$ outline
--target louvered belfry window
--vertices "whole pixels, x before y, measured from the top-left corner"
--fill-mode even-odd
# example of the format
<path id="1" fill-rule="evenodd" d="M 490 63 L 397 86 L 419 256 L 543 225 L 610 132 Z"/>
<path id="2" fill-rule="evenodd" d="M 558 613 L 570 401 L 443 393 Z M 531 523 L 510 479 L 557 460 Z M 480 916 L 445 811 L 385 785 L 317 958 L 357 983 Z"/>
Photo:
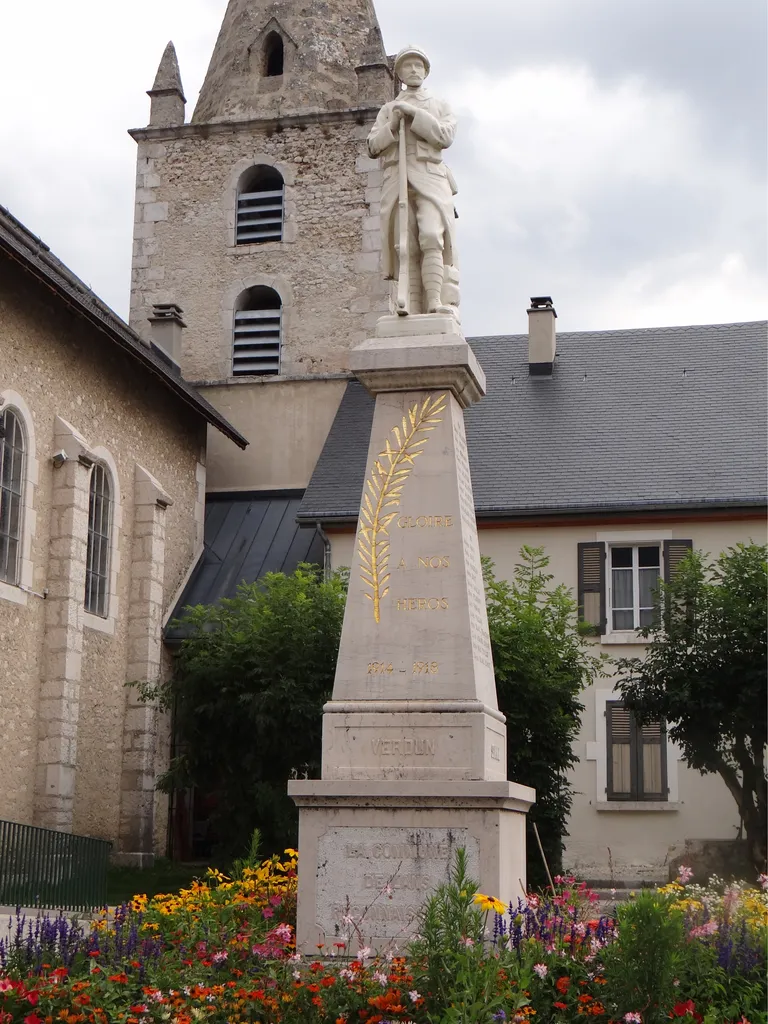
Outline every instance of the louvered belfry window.
<path id="1" fill-rule="evenodd" d="M 233 358 L 232 375 L 274 375 L 280 373 L 280 356 L 282 329 L 282 305 L 280 297 L 273 289 L 259 286 L 250 289 L 240 296 L 234 319 Z"/>
<path id="2" fill-rule="evenodd" d="M 21 421 L 12 410 L 7 409 L 0 416 L 0 580 L 15 585 L 19 583 L 19 565 L 23 520 L 23 492 L 25 477 L 25 439 Z"/>
<path id="3" fill-rule="evenodd" d="M 662 722 L 652 722 L 640 727 L 629 709 L 620 701 L 609 701 L 606 708 L 608 769 L 607 776 L 607 800 L 642 801 L 667 801 L 666 737 Z"/>
<path id="4" fill-rule="evenodd" d="M 243 245 L 282 240 L 284 215 L 284 183 L 281 174 L 273 167 L 262 165 L 253 168 L 242 177 L 237 199 L 236 222 L 236 244 Z"/>
<path id="5" fill-rule="evenodd" d="M 97 463 L 91 470 L 89 505 L 88 534 L 86 562 L 85 611 L 104 618 L 108 617 L 109 591 L 110 554 L 113 516 L 113 504 L 111 484 L 108 472 L 105 467 Z"/>

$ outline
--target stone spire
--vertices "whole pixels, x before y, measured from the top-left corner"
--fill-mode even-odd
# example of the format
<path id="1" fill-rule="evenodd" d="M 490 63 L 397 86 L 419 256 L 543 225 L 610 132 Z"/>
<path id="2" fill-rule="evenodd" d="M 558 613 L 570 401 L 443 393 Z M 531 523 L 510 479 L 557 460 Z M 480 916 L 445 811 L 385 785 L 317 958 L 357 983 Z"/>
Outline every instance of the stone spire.
<path id="1" fill-rule="evenodd" d="M 169 41 L 162 56 L 152 88 L 147 92 L 151 99 L 150 126 L 166 126 L 184 123 L 186 101 L 183 90 L 177 56 L 173 42 Z"/>
<path id="2" fill-rule="evenodd" d="M 387 65 L 373 0 L 230 0 L 192 120 L 198 122 L 279 117 L 302 113 L 337 110 L 370 104 L 369 97 L 358 97 L 358 68 L 362 65 Z M 390 99 L 386 85 L 379 103 Z"/>

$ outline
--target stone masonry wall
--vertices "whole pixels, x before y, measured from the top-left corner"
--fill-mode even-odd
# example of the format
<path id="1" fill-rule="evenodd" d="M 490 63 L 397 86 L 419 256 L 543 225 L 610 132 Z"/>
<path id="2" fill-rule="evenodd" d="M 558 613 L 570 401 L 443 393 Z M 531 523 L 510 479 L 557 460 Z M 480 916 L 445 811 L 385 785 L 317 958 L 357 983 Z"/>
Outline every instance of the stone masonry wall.
<path id="1" fill-rule="evenodd" d="M 134 361 L 15 266 L 3 265 L 0 292 L 0 391 L 12 389 L 24 398 L 34 424 L 39 472 L 34 495 L 31 592 L 17 594 L 19 601 L 0 596 L 0 730 L 3 736 L 3 785 L 0 789 L 0 817 L 25 823 L 41 823 L 40 793 L 35 797 L 36 766 L 47 724 L 41 720 L 41 710 L 56 703 L 57 679 L 46 681 L 46 667 L 57 650 L 52 621 L 54 588 L 46 601 L 42 595 L 60 572 L 61 552 L 80 550 L 68 542 L 60 508 L 52 518 L 52 502 L 65 493 L 71 460 L 56 469 L 50 459 L 62 445 L 62 423 L 69 424 L 97 457 L 109 457 L 118 477 L 120 522 L 111 621 L 93 623 L 94 617 L 78 613 L 66 629 L 80 637 L 78 650 L 71 649 L 65 669 L 66 713 L 76 730 L 76 755 L 69 813 L 72 831 L 117 840 L 124 729 L 131 655 L 128 632 L 134 535 L 135 489 L 136 463 L 158 480 L 173 502 L 165 511 L 165 541 L 162 601 L 165 608 L 170 604 L 199 544 L 200 462 L 204 460 L 205 424 Z M 162 841 L 163 821 L 155 836 Z"/>
<path id="2" fill-rule="evenodd" d="M 233 312 L 237 296 L 251 285 L 268 285 L 280 293 L 283 303 L 283 375 L 327 374 L 346 370 L 346 349 L 371 334 L 377 318 L 389 309 L 389 288 L 380 275 L 379 213 L 381 170 L 365 153 L 365 142 L 375 110 L 361 110 L 288 119 L 282 123 L 260 121 L 138 130 L 132 133 L 139 143 L 131 309 L 131 325 L 147 338 L 153 303 L 174 301 L 182 307 L 187 328 L 183 337 L 182 370 L 189 380 L 222 381 L 231 375 Z M 286 183 L 284 242 L 234 246 L 235 207 L 238 181 L 247 168 L 260 163 L 277 166 Z"/>

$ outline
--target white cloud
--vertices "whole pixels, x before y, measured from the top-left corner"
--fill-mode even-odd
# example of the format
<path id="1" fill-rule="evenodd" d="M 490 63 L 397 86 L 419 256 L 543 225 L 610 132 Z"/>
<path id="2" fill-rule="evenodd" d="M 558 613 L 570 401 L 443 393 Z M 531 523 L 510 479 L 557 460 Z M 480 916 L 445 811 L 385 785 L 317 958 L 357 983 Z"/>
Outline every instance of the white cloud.
<path id="1" fill-rule="evenodd" d="M 553 293 L 563 329 L 591 329 L 738 320 L 764 316 L 768 307 L 768 289 L 762 277 L 764 222 L 753 213 L 764 208 L 763 186 L 746 163 L 707 150 L 701 136 L 701 114 L 685 95 L 659 89 L 638 75 L 599 83 L 586 66 L 521 68 L 502 77 L 474 72 L 450 85 L 450 100 L 464 115 L 462 129 L 451 156 L 460 182 L 459 206 L 465 302 L 465 323 L 470 334 L 524 331 L 524 309 L 530 294 Z"/>

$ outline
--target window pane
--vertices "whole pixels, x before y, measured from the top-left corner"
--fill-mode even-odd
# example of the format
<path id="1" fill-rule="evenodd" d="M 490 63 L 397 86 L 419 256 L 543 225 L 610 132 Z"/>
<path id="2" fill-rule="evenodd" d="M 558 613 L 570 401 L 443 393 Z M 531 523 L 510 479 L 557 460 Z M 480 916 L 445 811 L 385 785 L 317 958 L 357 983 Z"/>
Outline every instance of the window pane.
<path id="1" fill-rule="evenodd" d="M 662 755 L 662 745 L 658 743 L 647 744 L 646 742 L 643 746 L 643 794 L 647 796 L 661 795 L 662 785 L 661 759 Z"/>
<path id="2" fill-rule="evenodd" d="M 613 568 L 632 568 L 632 547 L 611 547 L 611 555 L 612 559 L 611 564 Z"/>
<path id="3" fill-rule="evenodd" d="M 632 569 L 612 569 L 612 605 L 614 609 L 632 609 L 633 603 Z"/>
<path id="4" fill-rule="evenodd" d="M 626 794 L 631 793 L 631 768 L 630 745 L 612 743 L 612 769 L 613 793 Z"/>
<path id="5" fill-rule="evenodd" d="M 630 630 L 634 629 L 634 615 L 632 609 L 628 610 L 614 610 L 613 615 L 613 630 Z"/>
<path id="6" fill-rule="evenodd" d="M 658 584 L 659 574 L 659 568 L 641 568 L 639 571 L 639 594 L 640 608 L 653 608 L 655 604 L 655 599 L 654 595 Z"/>
<path id="7" fill-rule="evenodd" d="M 659 545 L 652 546 L 640 546 L 638 549 L 638 565 L 641 567 L 657 567 L 660 565 L 659 552 Z"/>

